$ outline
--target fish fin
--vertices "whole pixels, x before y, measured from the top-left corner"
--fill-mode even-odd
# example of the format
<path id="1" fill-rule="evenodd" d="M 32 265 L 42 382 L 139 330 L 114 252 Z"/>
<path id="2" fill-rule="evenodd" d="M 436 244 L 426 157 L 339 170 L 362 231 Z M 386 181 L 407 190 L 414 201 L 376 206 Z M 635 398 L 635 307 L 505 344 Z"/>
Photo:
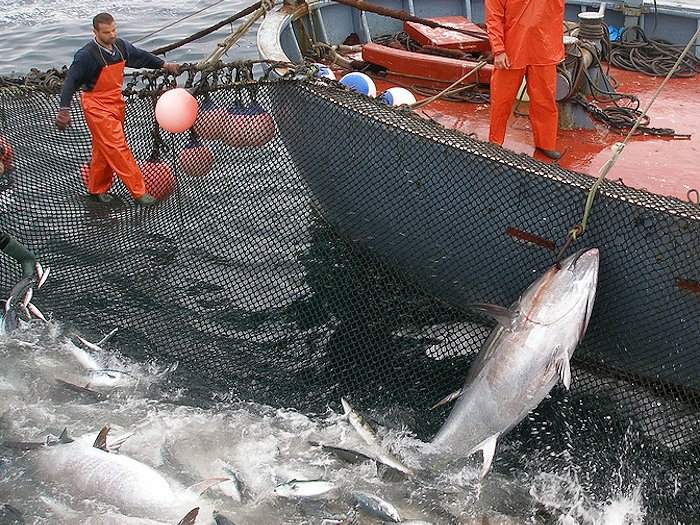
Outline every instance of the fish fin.
<path id="1" fill-rule="evenodd" d="M 341 397 L 341 403 L 343 407 L 344 412 L 344 416 L 348 416 L 353 410 L 353 409 L 349 402 L 343 397 Z"/>
<path id="2" fill-rule="evenodd" d="M 507 329 L 511 328 L 518 314 L 509 309 L 508 308 L 496 305 L 483 303 L 468 304 L 469 309 L 492 317 L 502 326 Z"/>
<path id="3" fill-rule="evenodd" d="M 96 346 L 101 347 L 109 341 L 114 335 L 118 330 L 118 328 L 114 328 L 114 329 L 104 336 L 101 340 L 96 343 Z"/>
<path id="4" fill-rule="evenodd" d="M 571 380 L 571 375 L 570 362 L 568 354 L 563 348 L 558 355 L 556 359 L 556 367 L 557 371 L 562 383 L 567 390 L 571 389 L 570 388 Z"/>
<path id="5" fill-rule="evenodd" d="M 463 392 L 463 388 L 461 388 L 456 391 L 449 394 L 442 399 L 430 408 L 433 410 L 440 406 L 451 402 L 457 399 L 462 396 Z"/>
<path id="6" fill-rule="evenodd" d="M 108 451 L 111 453 L 117 453 L 121 447 L 128 439 L 135 434 L 131 432 L 120 436 L 113 441 L 108 444 Z"/>
<path id="7" fill-rule="evenodd" d="M 194 525 L 198 515 L 199 511 L 199 507 L 195 507 L 190 511 L 179 521 L 177 525 Z"/>
<path id="8" fill-rule="evenodd" d="M 471 455 L 481 449 L 483 456 L 483 462 L 480 474 L 480 480 L 484 480 L 483 479 L 490 469 L 495 453 L 497 441 L 501 433 L 499 432 L 488 438 L 472 449 L 468 455 Z"/>
<path id="9" fill-rule="evenodd" d="M 226 481 L 231 481 L 230 477 L 215 477 L 213 478 L 209 478 L 199 482 L 187 488 L 187 490 L 198 495 L 202 494 L 212 487 Z"/>
<path id="10" fill-rule="evenodd" d="M 99 401 L 103 400 L 104 398 L 103 394 L 100 393 L 89 388 L 90 384 L 91 383 L 87 383 L 85 387 L 80 386 L 58 378 L 54 378 L 54 382 L 59 386 L 68 390 L 82 394 L 87 394 Z"/>
<path id="11" fill-rule="evenodd" d="M 88 341 L 80 336 L 76 336 L 76 338 L 81 344 L 85 348 L 98 352 L 103 352 L 103 349 L 97 345 L 89 341 Z"/>
<path id="12" fill-rule="evenodd" d="M 94 448 L 97 448 L 106 452 L 109 452 L 107 445 L 107 436 L 110 429 L 109 425 L 105 425 L 100 431 L 93 445 Z"/>
<path id="13" fill-rule="evenodd" d="M 59 443 L 66 444 L 71 443 L 74 441 L 69 435 L 67 429 L 67 427 L 64 427 L 64 428 L 60 435 L 58 439 Z"/>

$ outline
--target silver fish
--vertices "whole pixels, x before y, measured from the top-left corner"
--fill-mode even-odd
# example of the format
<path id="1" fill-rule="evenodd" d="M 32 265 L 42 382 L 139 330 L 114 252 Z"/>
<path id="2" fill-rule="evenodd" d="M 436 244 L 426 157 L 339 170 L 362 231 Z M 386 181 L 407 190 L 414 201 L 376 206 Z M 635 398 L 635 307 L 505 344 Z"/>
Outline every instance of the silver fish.
<path id="1" fill-rule="evenodd" d="M 65 484 L 70 490 L 72 496 L 99 500 L 112 505 L 130 516 L 145 518 L 171 516 L 184 506 L 193 507 L 204 484 L 198 484 L 196 488 L 187 489 L 175 482 L 167 479 L 151 467 L 129 457 L 110 453 L 104 450 L 108 448 L 106 442 L 108 427 L 104 427 L 98 436 L 93 447 L 80 442 L 76 442 L 43 448 L 36 453 L 35 460 L 39 471 L 45 478 Z M 207 480 L 207 486 L 220 482 Z"/>
<path id="2" fill-rule="evenodd" d="M 380 519 L 396 523 L 401 522 L 401 519 L 397 509 L 390 503 L 374 495 L 360 491 L 351 492 L 353 499 L 360 509 L 369 514 Z"/>
<path id="3" fill-rule="evenodd" d="M 366 443 L 375 447 L 377 451 L 376 458 L 379 462 L 383 463 L 388 466 L 411 476 L 415 474 L 413 470 L 403 464 L 400 460 L 390 453 L 382 449 L 379 439 L 374 430 L 369 424 L 349 403 L 345 398 L 341 398 L 341 402 L 345 414 L 351 424 Z"/>
<path id="4" fill-rule="evenodd" d="M 279 496 L 287 498 L 294 498 L 313 497 L 321 495 L 334 489 L 335 485 L 331 482 L 320 480 L 293 480 L 275 487 L 274 492 Z"/>
<path id="5" fill-rule="evenodd" d="M 483 451 L 482 479 L 489 470 L 494 456 L 497 440 L 515 426 L 542 401 L 559 380 L 568 389 L 571 381 L 570 358 L 586 331 L 592 312 L 598 278 L 599 250 L 594 248 L 580 251 L 564 260 L 559 266 L 552 266 L 526 290 L 519 300 L 508 309 L 480 304 L 480 309 L 493 315 L 500 322 L 483 346 L 469 371 L 458 402 L 432 441 L 436 449 L 449 455 L 469 456 L 479 450 Z"/>

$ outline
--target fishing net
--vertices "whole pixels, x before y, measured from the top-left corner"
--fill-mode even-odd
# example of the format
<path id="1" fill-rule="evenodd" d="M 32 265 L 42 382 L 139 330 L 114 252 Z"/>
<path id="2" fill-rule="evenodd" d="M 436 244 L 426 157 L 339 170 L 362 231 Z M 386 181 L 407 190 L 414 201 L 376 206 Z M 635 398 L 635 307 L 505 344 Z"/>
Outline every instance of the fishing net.
<path id="1" fill-rule="evenodd" d="M 34 302 L 70 330 L 77 330 L 94 341 L 118 327 L 110 346 L 136 358 L 180 362 L 177 378 L 195 402 L 204 403 L 221 395 L 318 413 L 347 396 L 358 406 L 402 423 L 426 439 L 442 424 L 450 407 L 430 411 L 435 402 L 461 386 L 469 366 L 494 324 L 464 307 L 477 301 L 509 305 L 554 259 L 552 251 L 580 219 L 591 178 L 489 145 L 405 111 L 392 108 L 333 84 L 300 78 L 250 81 L 250 64 L 232 64 L 202 76 L 186 75 L 202 106 L 195 136 L 160 133 L 154 122 L 154 97 L 171 82 L 159 74 L 133 76 L 126 89 L 126 135 L 136 158 L 143 164 L 150 191 L 165 197 L 156 207 L 136 207 L 121 182 L 115 182 L 113 204 L 88 201 L 81 176 L 90 157 L 90 137 L 76 101 L 73 105 L 73 125 L 63 133 L 53 128 L 62 71 L 0 81 L 0 134 L 13 147 L 13 169 L 4 176 L 0 196 L 0 227 L 28 245 L 53 272 Z M 494 468 L 516 472 L 570 469 L 603 500 L 624 480 L 641 483 L 651 520 L 692 521 L 700 510 L 699 460 L 700 366 L 697 335 L 700 331 L 700 210 L 691 204 L 606 182 L 594 204 L 589 230 L 569 251 L 592 245 L 601 248 L 600 282 L 594 312 L 584 343 L 575 351 L 571 392 L 559 388 L 503 440 Z M 7 290 L 19 279 L 19 268 L 9 263 L 0 266 L 0 283 Z"/>

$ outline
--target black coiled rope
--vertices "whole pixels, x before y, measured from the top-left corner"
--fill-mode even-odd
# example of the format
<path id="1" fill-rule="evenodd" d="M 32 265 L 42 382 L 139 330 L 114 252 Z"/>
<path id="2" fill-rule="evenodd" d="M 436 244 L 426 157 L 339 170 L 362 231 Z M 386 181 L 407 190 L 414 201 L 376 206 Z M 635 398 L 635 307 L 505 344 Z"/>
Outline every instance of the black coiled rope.
<path id="1" fill-rule="evenodd" d="M 619 40 L 612 42 L 608 60 L 611 65 L 621 69 L 638 72 L 651 76 L 665 76 L 670 72 L 682 51 L 683 46 L 674 45 L 662 40 L 649 39 L 641 27 L 634 26 L 624 29 L 620 35 Z M 700 71 L 700 60 L 692 54 L 688 54 L 683 60 L 680 66 L 673 76 L 685 78 L 692 77 Z"/>

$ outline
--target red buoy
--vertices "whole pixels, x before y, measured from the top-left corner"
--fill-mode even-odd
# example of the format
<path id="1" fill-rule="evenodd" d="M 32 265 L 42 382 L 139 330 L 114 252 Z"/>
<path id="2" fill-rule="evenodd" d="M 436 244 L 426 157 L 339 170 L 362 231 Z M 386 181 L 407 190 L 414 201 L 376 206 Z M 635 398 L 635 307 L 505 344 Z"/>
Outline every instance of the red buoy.
<path id="1" fill-rule="evenodd" d="M 221 139 L 230 146 L 237 147 L 260 147 L 264 145 L 274 138 L 276 131 L 276 127 L 273 117 L 263 108 L 258 103 L 254 103 L 248 106 L 242 106 L 238 105 L 230 107 L 228 111 L 228 121 L 225 128 L 221 130 Z"/>
<path id="2" fill-rule="evenodd" d="M 143 175 L 147 192 L 158 200 L 164 200 L 174 191 L 176 182 L 171 168 L 166 164 L 157 160 L 152 159 L 147 161 L 137 161 Z"/>
<path id="3" fill-rule="evenodd" d="M 8 141 L 2 137 L 0 137 L 0 175 L 10 171 L 13 166 L 13 159 L 14 161 L 13 151 L 12 147 Z"/>
<path id="4" fill-rule="evenodd" d="M 193 137 L 179 154 L 179 163 L 184 173 L 193 177 L 201 177 L 206 175 L 210 172 L 214 159 L 212 153 L 208 147 L 200 143 L 197 139 Z"/>
<path id="5" fill-rule="evenodd" d="M 217 140 L 221 138 L 222 129 L 225 129 L 227 125 L 228 113 L 225 109 L 217 107 L 212 100 L 208 99 L 201 102 L 197 118 L 194 123 L 193 129 L 200 138 L 207 140 Z"/>

